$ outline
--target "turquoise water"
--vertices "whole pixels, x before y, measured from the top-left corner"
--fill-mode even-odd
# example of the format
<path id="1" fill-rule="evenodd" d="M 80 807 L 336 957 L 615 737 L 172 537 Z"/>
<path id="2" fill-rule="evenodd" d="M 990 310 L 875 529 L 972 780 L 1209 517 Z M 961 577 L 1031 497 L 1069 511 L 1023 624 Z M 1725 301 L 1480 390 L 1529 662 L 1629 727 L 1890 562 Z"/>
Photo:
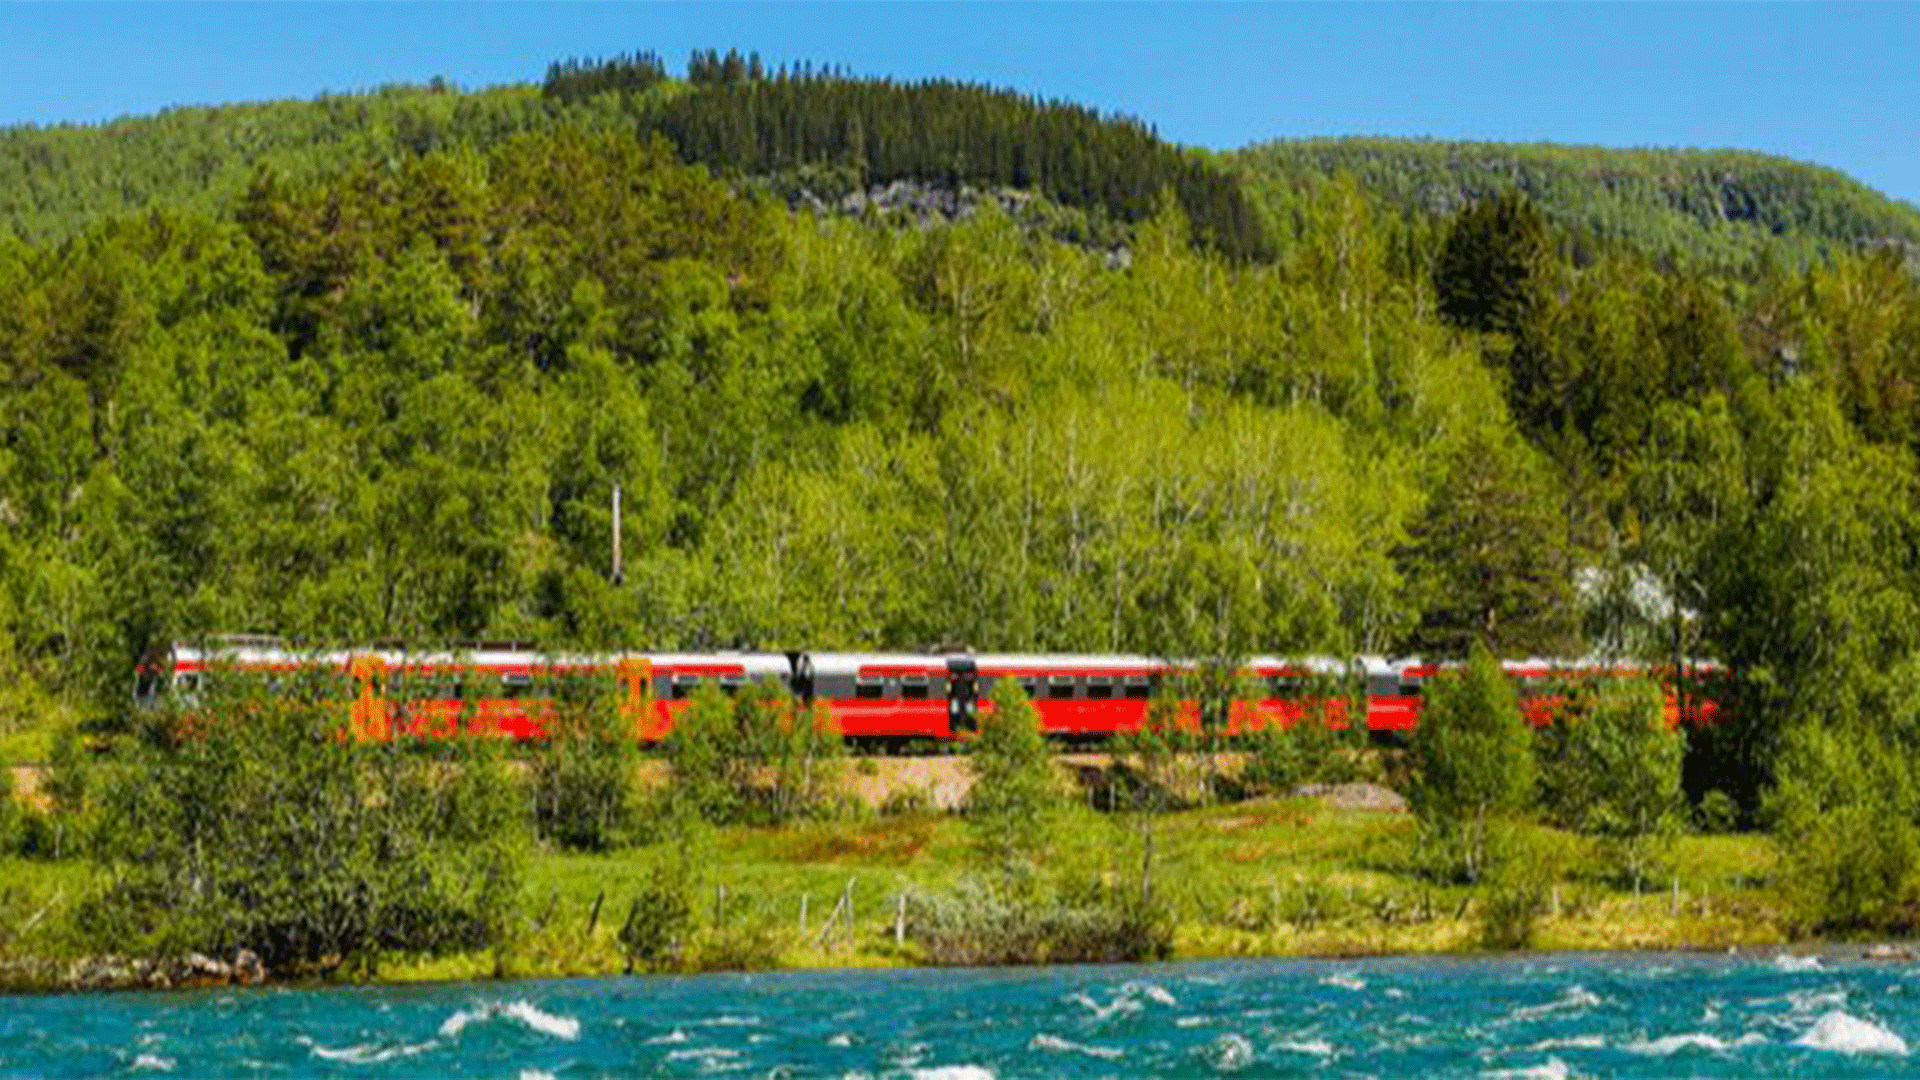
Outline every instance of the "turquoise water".
<path id="1" fill-rule="evenodd" d="M 578 1077 L 606 1075 L 890 1077 L 953 1080 L 1022 1076 L 1474 1076 L 1478 1077 L 1840 1075 L 1877 1076 L 1919 1069 L 1907 1041 L 1920 1045 L 1920 968 L 1830 960 L 1705 958 L 1662 954 L 1477 960 L 1273 961 L 981 971 L 850 972 L 445 985 L 421 988 L 267 990 L 10 999 L 0 1020 L 0 1071 L 12 1076 L 239 1075 Z"/>

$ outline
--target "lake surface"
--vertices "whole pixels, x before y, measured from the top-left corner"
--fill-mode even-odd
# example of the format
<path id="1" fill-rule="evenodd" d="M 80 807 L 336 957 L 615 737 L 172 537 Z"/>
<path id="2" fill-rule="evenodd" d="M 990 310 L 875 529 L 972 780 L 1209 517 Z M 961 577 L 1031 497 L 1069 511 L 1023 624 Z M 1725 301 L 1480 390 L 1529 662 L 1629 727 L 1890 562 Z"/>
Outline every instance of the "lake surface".
<path id="1" fill-rule="evenodd" d="M 1764 960 L 1659 954 L 1436 960 L 1201 962 L 1152 966 L 958 971 L 868 971 L 443 985 L 429 987 L 228 991 L 10 999 L 0 1004 L 0 1074 L 37 1076 L 234 1075 L 577 1077 L 606 1075 L 890 1077 L 953 1080 L 1024 1076 L 1474 1076 L 1478 1077 L 1840 1075 L 1878 1076 L 1920 1068 L 1908 1045 L 1920 1046 L 1920 966 L 1790 958 Z"/>

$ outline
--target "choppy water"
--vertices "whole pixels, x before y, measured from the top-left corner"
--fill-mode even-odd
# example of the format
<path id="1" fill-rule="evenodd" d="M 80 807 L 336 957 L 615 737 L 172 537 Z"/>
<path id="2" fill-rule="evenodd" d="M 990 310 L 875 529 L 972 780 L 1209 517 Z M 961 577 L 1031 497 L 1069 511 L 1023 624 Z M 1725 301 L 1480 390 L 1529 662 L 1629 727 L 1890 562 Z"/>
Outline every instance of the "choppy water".
<path id="1" fill-rule="evenodd" d="M 344 989 L 21 998 L 0 1003 L 0 1072 L 12 1075 L 474 1075 L 523 1078 L 628 1075 L 860 1076 L 956 1080 L 1020 1076 L 1257 1076 L 1452 1075 L 1481 1077 L 1871 1075 L 1920 1070 L 1920 966 L 1639 955 L 1478 960 L 1276 961 L 994 971 L 846 972 Z"/>

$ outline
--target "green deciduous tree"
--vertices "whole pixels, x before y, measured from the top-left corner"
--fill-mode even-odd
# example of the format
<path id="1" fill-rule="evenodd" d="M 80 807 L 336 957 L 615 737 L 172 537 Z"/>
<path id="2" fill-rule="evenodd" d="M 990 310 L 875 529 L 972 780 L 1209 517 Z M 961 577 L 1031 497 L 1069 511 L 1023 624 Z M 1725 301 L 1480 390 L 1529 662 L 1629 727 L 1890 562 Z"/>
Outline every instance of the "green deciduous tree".
<path id="1" fill-rule="evenodd" d="M 1518 708 L 1515 690 L 1496 659 L 1483 647 L 1476 647 L 1467 665 L 1429 681 L 1420 720 L 1409 746 L 1414 775 L 1409 803 L 1420 824 L 1423 845 L 1444 874 L 1478 882 L 1500 856 L 1502 833 L 1512 817 L 1526 809 L 1533 799 L 1536 773 L 1530 734 Z"/>
<path id="2" fill-rule="evenodd" d="M 1685 806 L 1680 789 L 1684 736 L 1666 723 L 1663 693 L 1657 683 L 1643 679 L 1587 681 L 1575 688 L 1570 703 L 1558 712 L 1551 727 L 1540 734 L 1543 744 L 1542 769 L 1546 800 L 1558 820 L 1574 831 L 1599 840 L 1617 869 L 1638 889 L 1660 869 L 1672 839 L 1682 829 Z"/>

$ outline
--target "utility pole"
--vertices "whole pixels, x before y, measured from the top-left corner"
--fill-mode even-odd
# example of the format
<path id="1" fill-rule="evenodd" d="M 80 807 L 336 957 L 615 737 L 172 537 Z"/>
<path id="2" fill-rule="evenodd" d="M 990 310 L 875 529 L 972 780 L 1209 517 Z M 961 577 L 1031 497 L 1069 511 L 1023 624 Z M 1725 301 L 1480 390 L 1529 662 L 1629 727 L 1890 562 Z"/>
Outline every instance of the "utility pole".
<path id="1" fill-rule="evenodd" d="M 619 482 L 614 483 L 612 493 L 612 562 L 611 579 L 613 584 L 617 586 L 624 584 L 624 576 L 622 542 L 622 490 Z"/>

